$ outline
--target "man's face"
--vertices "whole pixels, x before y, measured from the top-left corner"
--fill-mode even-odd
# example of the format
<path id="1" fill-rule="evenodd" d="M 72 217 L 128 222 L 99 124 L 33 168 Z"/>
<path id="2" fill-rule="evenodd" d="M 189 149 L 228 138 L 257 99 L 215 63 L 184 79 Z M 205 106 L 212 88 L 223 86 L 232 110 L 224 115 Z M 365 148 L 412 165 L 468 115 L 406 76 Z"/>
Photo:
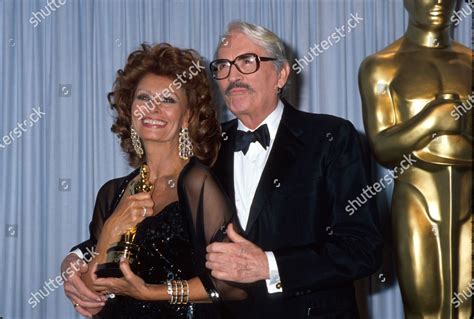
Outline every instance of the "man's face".
<path id="1" fill-rule="evenodd" d="M 233 65 L 227 78 L 221 80 L 217 80 L 220 90 L 224 97 L 226 103 L 232 113 L 239 118 L 247 116 L 263 119 L 272 112 L 277 103 L 277 91 L 279 87 L 282 88 L 286 82 L 288 74 L 288 68 L 278 73 L 275 66 L 271 61 L 265 61 L 260 63 L 260 67 L 255 73 L 249 74 L 243 74 Z M 261 57 L 269 57 L 269 54 L 261 47 L 253 42 L 245 35 L 239 32 L 231 32 L 227 38 L 228 45 L 221 46 L 217 53 L 217 59 L 227 59 L 232 61 L 238 56 L 248 53 L 253 53 Z"/>
<path id="2" fill-rule="evenodd" d="M 410 16 L 410 19 L 417 25 L 421 27 L 436 28 L 443 28 L 450 24 L 450 18 L 453 13 L 456 4 L 456 0 L 404 0 L 404 5 Z"/>

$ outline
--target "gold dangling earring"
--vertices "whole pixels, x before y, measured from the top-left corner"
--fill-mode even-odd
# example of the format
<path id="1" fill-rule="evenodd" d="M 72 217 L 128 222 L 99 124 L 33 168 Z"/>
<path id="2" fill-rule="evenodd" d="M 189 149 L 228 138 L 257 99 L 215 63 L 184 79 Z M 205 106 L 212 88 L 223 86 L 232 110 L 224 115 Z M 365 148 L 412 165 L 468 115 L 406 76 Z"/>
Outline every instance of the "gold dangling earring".
<path id="1" fill-rule="evenodd" d="M 180 158 L 184 160 L 187 160 L 194 155 L 192 142 L 189 136 L 189 132 L 188 128 L 181 128 L 181 129 L 179 133 L 179 138 L 178 153 Z"/>
<path id="2" fill-rule="evenodd" d="M 132 144 L 137 155 L 140 159 L 141 159 L 144 153 L 142 145 L 141 140 L 133 126 L 132 124 L 130 127 L 130 129 Z"/>

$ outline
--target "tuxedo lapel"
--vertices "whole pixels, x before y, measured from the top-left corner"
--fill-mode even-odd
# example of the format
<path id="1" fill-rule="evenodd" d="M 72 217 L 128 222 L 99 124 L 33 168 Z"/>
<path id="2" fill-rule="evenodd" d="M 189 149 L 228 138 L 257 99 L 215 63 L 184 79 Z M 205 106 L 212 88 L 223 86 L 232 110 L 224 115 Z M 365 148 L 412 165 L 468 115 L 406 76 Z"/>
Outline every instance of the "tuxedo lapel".
<path id="1" fill-rule="evenodd" d="M 222 141 L 218 159 L 215 165 L 215 171 L 224 189 L 231 200 L 235 204 L 234 176 L 234 145 L 235 135 L 237 127 L 237 119 L 227 123 L 222 127 Z"/>
<path id="2" fill-rule="evenodd" d="M 281 184 L 287 180 L 289 169 L 295 162 L 296 154 L 303 150 L 303 145 L 298 137 L 302 132 L 295 123 L 295 111 L 292 106 L 284 102 L 285 106 L 281 121 L 278 128 L 272 148 L 255 193 L 250 210 L 249 218 L 245 232 L 247 234 L 249 234 L 259 215 L 265 206 L 271 199 L 275 190 L 279 188 Z"/>

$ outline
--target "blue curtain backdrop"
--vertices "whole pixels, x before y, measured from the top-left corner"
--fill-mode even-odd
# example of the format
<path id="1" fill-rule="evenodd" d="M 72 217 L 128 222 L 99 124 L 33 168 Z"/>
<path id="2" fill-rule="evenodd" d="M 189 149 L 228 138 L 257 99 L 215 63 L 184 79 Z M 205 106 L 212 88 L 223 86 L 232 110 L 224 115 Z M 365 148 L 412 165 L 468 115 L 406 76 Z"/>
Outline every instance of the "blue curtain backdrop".
<path id="1" fill-rule="evenodd" d="M 401 0 L 327 0 L 321 1 L 291 0 L 47 0 L 0 0 L 0 175 L 2 181 L 0 185 L 0 316 L 7 319 L 62 318 L 77 318 L 70 301 L 64 297 L 62 286 L 53 281 L 59 274 L 60 263 L 70 247 L 86 238 L 96 192 L 105 181 L 130 172 L 116 139 L 110 131 L 112 117 L 105 97 L 111 89 L 117 69 L 123 67 L 127 55 L 142 42 L 169 42 L 177 46 L 195 49 L 210 60 L 225 25 L 232 20 L 239 19 L 262 25 L 272 30 L 282 38 L 293 52 L 293 58 L 303 59 L 315 44 L 320 44 L 354 15 L 363 19 L 338 42 L 334 43 L 305 67 L 301 73 L 293 76 L 287 96 L 302 110 L 332 114 L 351 120 L 362 134 L 363 126 L 357 80 L 358 67 L 365 57 L 383 48 L 403 34 L 408 19 Z M 390 234 L 387 232 L 386 260 L 382 268 L 371 277 L 358 283 L 363 317 L 395 319 L 403 318 L 401 299 L 391 260 Z M 465 16 L 454 32 L 454 38 L 471 47 L 471 16 Z M 387 221 L 387 203 L 390 199 L 390 189 L 378 195 L 383 217 Z M 376 166 L 373 173 L 382 175 L 385 170 Z"/>

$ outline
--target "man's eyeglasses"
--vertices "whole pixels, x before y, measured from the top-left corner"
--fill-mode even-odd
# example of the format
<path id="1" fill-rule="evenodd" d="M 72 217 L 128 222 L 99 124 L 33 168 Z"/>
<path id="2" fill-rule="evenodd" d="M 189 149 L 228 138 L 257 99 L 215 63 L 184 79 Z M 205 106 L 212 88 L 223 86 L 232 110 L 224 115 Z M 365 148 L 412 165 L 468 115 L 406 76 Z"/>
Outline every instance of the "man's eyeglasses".
<path id="1" fill-rule="evenodd" d="M 253 53 L 247 53 L 238 56 L 232 61 L 225 59 L 219 59 L 215 60 L 210 63 L 210 67 L 211 73 L 214 79 L 219 80 L 225 79 L 229 76 L 232 65 L 235 65 L 238 71 L 244 74 L 250 74 L 254 73 L 258 70 L 260 66 L 260 62 L 271 61 L 277 60 L 276 58 L 266 57 L 259 56 Z"/>

